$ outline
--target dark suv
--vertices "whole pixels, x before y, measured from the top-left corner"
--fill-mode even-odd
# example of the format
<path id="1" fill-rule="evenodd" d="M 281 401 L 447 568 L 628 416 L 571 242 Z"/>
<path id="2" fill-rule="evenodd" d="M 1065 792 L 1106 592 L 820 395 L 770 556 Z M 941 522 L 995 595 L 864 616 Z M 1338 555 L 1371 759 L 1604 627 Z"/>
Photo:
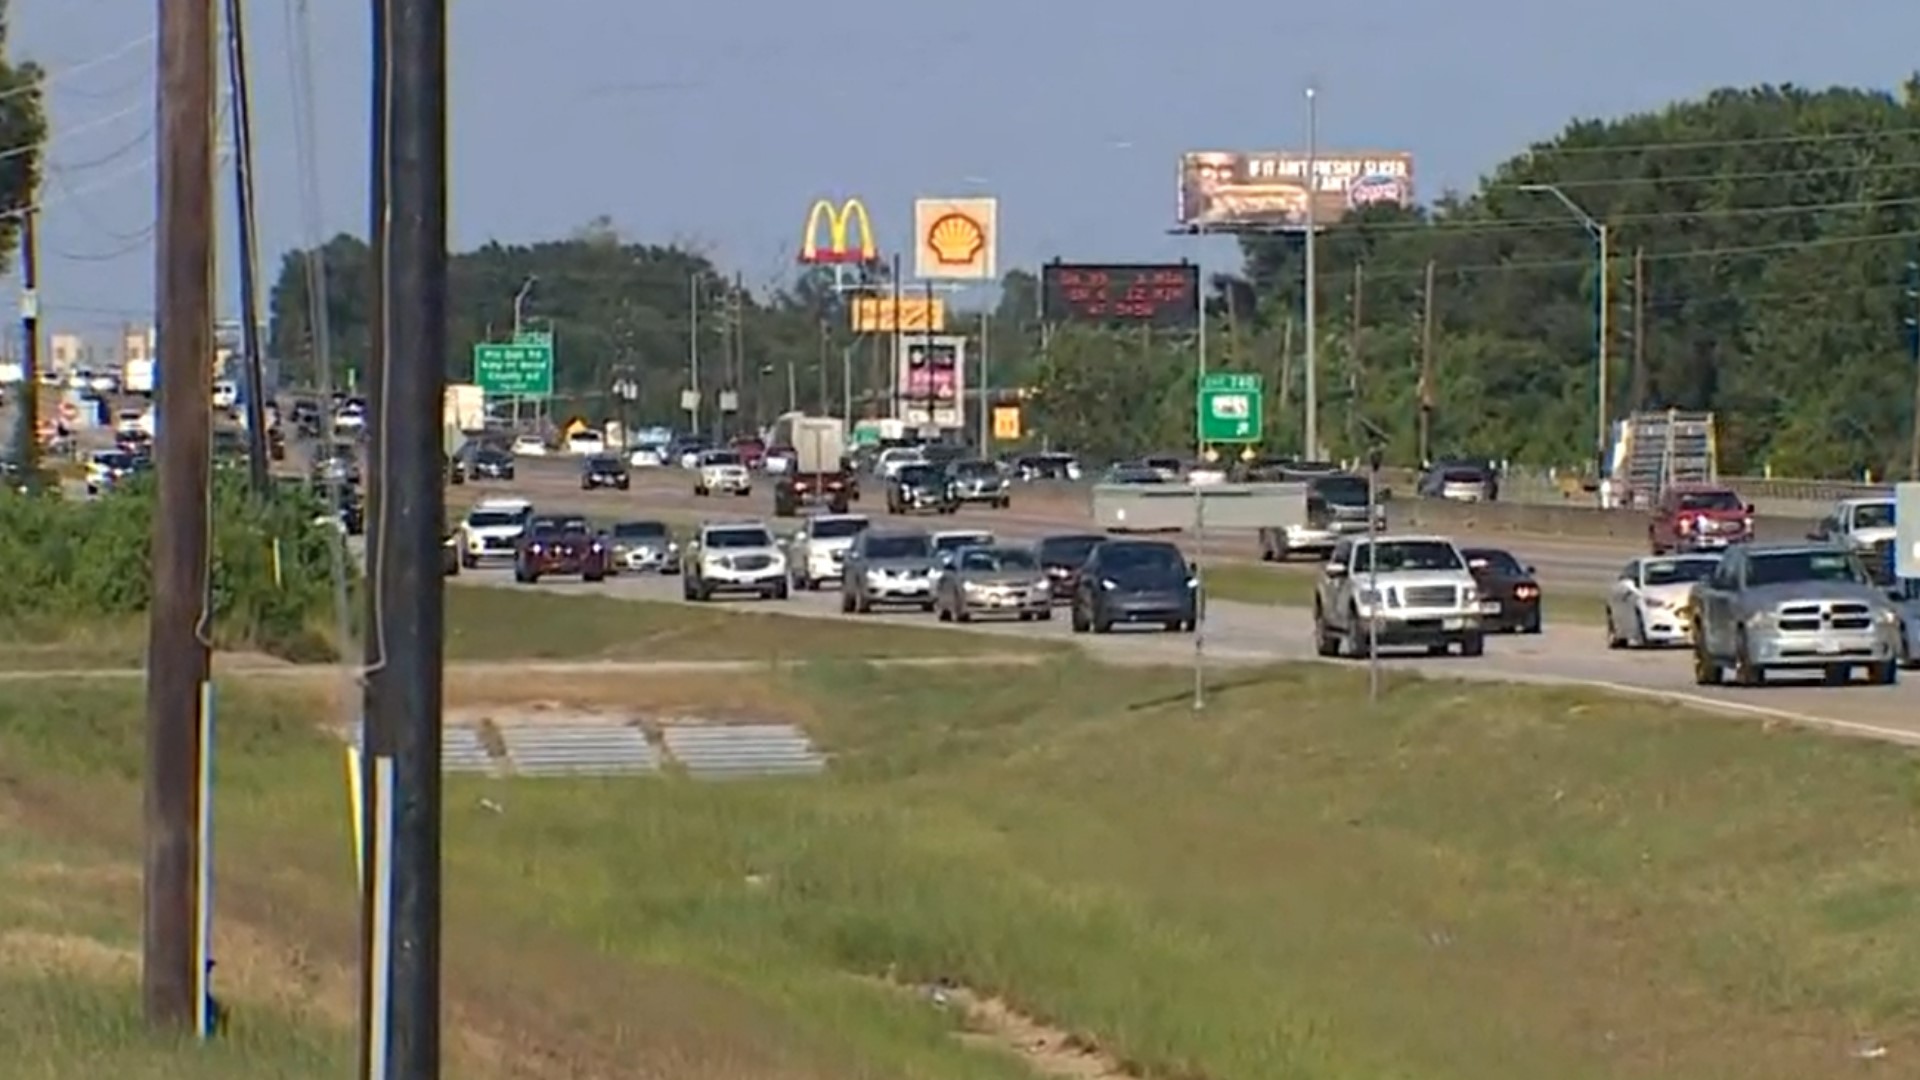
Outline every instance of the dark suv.
<path id="1" fill-rule="evenodd" d="M 614 455 L 595 455 L 587 459 L 583 466 L 581 484 L 582 490 L 591 490 L 609 486 L 623 491 L 630 489 L 630 477 L 627 465 Z"/>
<path id="2" fill-rule="evenodd" d="M 1109 540 L 1095 547 L 1081 569 L 1074 595 L 1071 619 L 1074 632 L 1108 633 L 1120 623 L 1150 623 L 1162 625 L 1168 632 L 1193 632 L 1197 625 L 1200 600 L 1197 581 L 1181 550 L 1170 542 L 1143 540 Z"/>

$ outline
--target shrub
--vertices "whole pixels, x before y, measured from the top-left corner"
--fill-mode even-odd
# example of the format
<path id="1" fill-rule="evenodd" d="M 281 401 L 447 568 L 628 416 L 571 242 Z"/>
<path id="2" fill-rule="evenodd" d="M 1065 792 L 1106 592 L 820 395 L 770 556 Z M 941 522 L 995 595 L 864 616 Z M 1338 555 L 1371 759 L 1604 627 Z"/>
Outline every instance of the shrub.
<path id="1" fill-rule="evenodd" d="M 80 501 L 51 496 L 0 495 L 0 625 L 17 628 L 122 620 L 146 613 L 152 593 L 151 538 L 157 497 L 150 481 L 142 476 L 102 499 Z M 279 488 L 267 499 L 254 498 L 241 477 L 217 473 L 210 508 L 212 562 L 210 606 L 215 644 L 226 647 L 263 649 L 302 660 L 333 656 L 334 595 L 331 561 L 338 534 L 314 521 L 327 510 L 315 494 L 298 485 Z"/>

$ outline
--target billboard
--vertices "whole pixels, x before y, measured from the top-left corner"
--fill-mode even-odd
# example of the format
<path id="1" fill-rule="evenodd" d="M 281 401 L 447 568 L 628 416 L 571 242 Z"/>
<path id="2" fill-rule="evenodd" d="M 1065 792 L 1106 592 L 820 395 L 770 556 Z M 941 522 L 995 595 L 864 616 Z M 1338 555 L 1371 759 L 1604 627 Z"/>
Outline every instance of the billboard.
<path id="1" fill-rule="evenodd" d="M 997 199 L 989 197 L 968 198 L 919 198 L 914 203 L 915 250 L 914 275 L 923 280 L 952 281 L 992 281 L 997 279 Z"/>
<path id="2" fill-rule="evenodd" d="M 1297 152 L 1204 151 L 1184 154 L 1180 163 L 1178 221 L 1183 226 L 1198 230 L 1304 230 L 1307 222 L 1309 154 Z M 1317 226 L 1335 224 L 1356 208 L 1383 203 L 1413 205 L 1413 156 L 1405 151 L 1317 152 L 1311 159 L 1314 220 Z"/>
<path id="3" fill-rule="evenodd" d="M 940 333 L 946 330 L 946 311 L 943 299 L 920 296 L 856 296 L 849 305 L 850 329 L 856 333 L 928 332 Z"/>
<path id="4" fill-rule="evenodd" d="M 923 336 L 902 338 L 897 384 L 901 419 L 910 427 L 958 429 L 964 427 L 965 364 L 966 338 L 957 336 Z"/>
<path id="5" fill-rule="evenodd" d="M 1158 329 L 1192 329 L 1199 324 L 1200 268 L 1195 264 L 1070 264 L 1056 261 L 1042 266 L 1041 298 L 1043 320 L 1051 324 L 1067 322 L 1109 326 L 1143 326 Z"/>
<path id="6" fill-rule="evenodd" d="M 798 260 L 804 265 L 860 265 L 877 262 L 878 252 L 868 211 L 861 200 L 851 197 L 836 207 L 830 199 L 818 199 L 809 211 Z M 826 243 L 821 244 L 823 224 Z"/>

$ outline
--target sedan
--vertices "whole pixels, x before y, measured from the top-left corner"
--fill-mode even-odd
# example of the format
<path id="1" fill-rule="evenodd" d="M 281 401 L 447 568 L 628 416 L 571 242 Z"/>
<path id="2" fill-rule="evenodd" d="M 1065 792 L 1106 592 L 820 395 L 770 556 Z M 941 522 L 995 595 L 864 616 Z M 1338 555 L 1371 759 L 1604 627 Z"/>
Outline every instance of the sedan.
<path id="1" fill-rule="evenodd" d="M 966 623 L 978 616 L 1012 616 L 1022 622 L 1052 619 L 1052 594 L 1049 580 L 1034 552 L 1022 547 L 969 547 L 958 551 L 951 567 L 939 577 L 934 606 L 940 621 Z"/>
<path id="2" fill-rule="evenodd" d="M 1645 556 L 1632 560 L 1618 573 L 1608 595 L 1606 613 L 1606 639 L 1610 649 L 1689 645 L 1692 641 L 1690 614 L 1691 595 L 1694 585 L 1710 576 L 1720 561 L 1719 554 L 1686 554 L 1667 556 Z"/>
<path id="3" fill-rule="evenodd" d="M 1466 548 L 1461 551 L 1478 586 L 1481 598 L 1482 627 L 1491 632 L 1538 634 L 1542 629 L 1542 594 L 1533 568 L 1522 564 L 1508 551 L 1489 548 Z"/>
<path id="4" fill-rule="evenodd" d="M 1170 632 L 1195 631 L 1199 609 L 1198 582 L 1180 550 L 1169 542 L 1141 540 L 1108 540 L 1094 549 L 1082 571 L 1072 607 L 1072 629 L 1076 632 L 1110 633 L 1116 624 L 1157 623 Z"/>

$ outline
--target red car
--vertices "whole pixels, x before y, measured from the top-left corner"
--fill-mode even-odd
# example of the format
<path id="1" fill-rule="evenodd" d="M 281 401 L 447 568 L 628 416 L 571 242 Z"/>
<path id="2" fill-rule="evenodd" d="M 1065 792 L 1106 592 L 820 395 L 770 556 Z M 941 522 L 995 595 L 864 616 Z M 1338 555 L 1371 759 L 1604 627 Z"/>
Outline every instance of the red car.
<path id="1" fill-rule="evenodd" d="M 752 470 L 758 470 L 762 468 L 767 452 L 767 447 L 763 440 L 753 437 L 739 437 L 731 441 L 730 449 L 739 457 L 741 464 Z"/>
<path id="2" fill-rule="evenodd" d="M 522 536 L 516 552 L 514 574 L 516 582 L 531 584 L 546 576 L 580 576 L 585 582 L 600 582 L 608 576 L 612 564 L 608 546 L 583 518 L 535 517 Z"/>
<path id="3" fill-rule="evenodd" d="M 1754 509 L 1729 488 L 1706 485 L 1687 485 L 1670 488 L 1662 494 L 1649 525 L 1649 545 L 1653 554 L 1660 555 L 1679 552 L 1720 551 L 1732 545 L 1752 541 L 1754 534 Z"/>

